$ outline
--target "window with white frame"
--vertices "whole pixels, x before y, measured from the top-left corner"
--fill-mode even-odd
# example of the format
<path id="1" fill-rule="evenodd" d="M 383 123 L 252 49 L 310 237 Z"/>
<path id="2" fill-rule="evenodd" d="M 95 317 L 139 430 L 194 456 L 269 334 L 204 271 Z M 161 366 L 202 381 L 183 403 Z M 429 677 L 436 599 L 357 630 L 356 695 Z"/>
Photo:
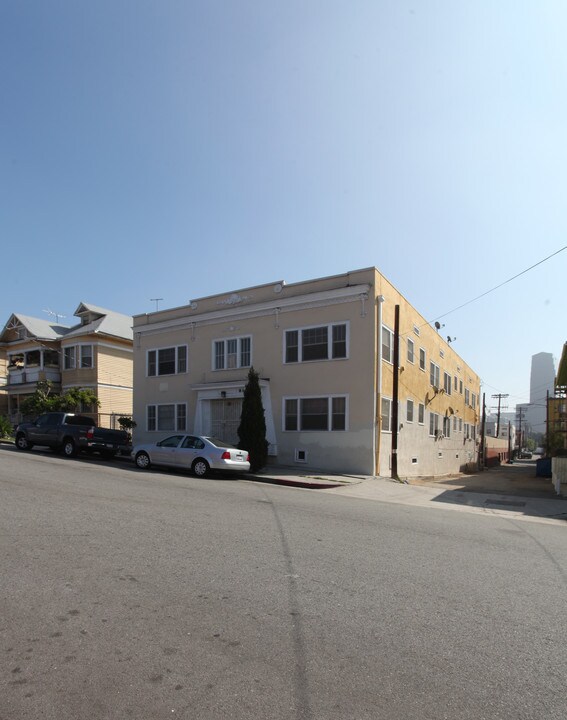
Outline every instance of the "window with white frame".
<path id="1" fill-rule="evenodd" d="M 469 439 L 470 437 L 470 426 L 468 423 L 464 423 L 464 437 L 465 439 Z"/>
<path id="2" fill-rule="evenodd" d="M 393 363 L 393 333 L 390 329 L 385 326 L 382 326 L 382 359 L 390 363 Z"/>
<path id="3" fill-rule="evenodd" d="M 408 362 L 412 363 L 413 365 L 415 356 L 414 343 L 412 339 L 408 338 L 407 341 L 407 358 Z"/>
<path id="4" fill-rule="evenodd" d="M 476 409 L 477 399 L 477 397 L 475 393 L 471 393 L 471 402 L 473 409 Z"/>
<path id="5" fill-rule="evenodd" d="M 470 392 L 469 390 L 465 388 L 465 404 L 468 405 L 470 404 Z"/>
<path id="6" fill-rule="evenodd" d="M 407 422 L 412 423 L 413 423 L 414 419 L 414 401 L 410 399 L 407 400 L 406 409 L 406 418 Z"/>
<path id="7" fill-rule="evenodd" d="M 451 435 L 451 417 L 449 416 L 444 416 L 443 419 L 443 433 L 448 439 Z"/>
<path id="8" fill-rule="evenodd" d="M 80 368 L 93 368 L 94 365 L 93 360 L 93 345 L 80 345 Z"/>
<path id="9" fill-rule="evenodd" d="M 284 352 L 284 363 L 306 362 L 324 360 L 346 359 L 348 355 L 348 323 L 338 323 L 326 325 L 285 331 L 284 336 L 285 347 Z"/>
<path id="10" fill-rule="evenodd" d="M 414 325 L 413 327 L 413 331 L 418 337 L 420 334 L 420 330 L 418 326 Z"/>
<path id="11" fill-rule="evenodd" d="M 345 431 L 347 426 L 347 396 L 325 396 L 323 397 L 300 397 L 284 398 L 283 405 L 283 422 L 285 431 Z"/>
<path id="12" fill-rule="evenodd" d="M 157 376 L 179 374 L 187 372 L 187 345 L 172 347 L 148 350 L 147 355 L 147 376 Z"/>
<path id="13" fill-rule="evenodd" d="M 68 346 L 64 348 L 64 369 L 66 370 L 71 369 L 75 369 L 76 365 L 76 346 Z"/>
<path id="14" fill-rule="evenodd" d="M 234 369 L 251 366 L 251 336 L 240 337 L 214 341 L 213 346 L 213 369 L 217 370 Z"/>
<path id="15" fill-rule="evenodd" d="M 459 418 L 459 432 L 462 432 L 463 430 L 463 422 L 462 418 Z"/>
<path id="16" fill-rule="evenodd" d="M 452 380 L 451 375 L 450 375 L 446 372 L 444 372 L 444 388 L 445 392 L 447 395 L 451 395 Z"/>
<path id="17" fill-rule="evenodd" d="M 459 393 L 462 394 L 463 394 L 463 383 L 462 379 L 460 380 L 459 381 Z"/>
<path id="18" fill-rule="evenodd" d="M 426 352 L 424 348 L 420 348 L 419 351 L 419 369 L 425 372 L 426 370 Z"/>
<path id="19" fill-rule="evenodd" d="M 381 402 L 381 427 L 382 431 L 387 432 L 392 432 L 392 399 L 382 397 Z"/>
<path id="20" fill-rule="evenodd" d="M 437 436 L 439 432 L 439 415 L 436 413 L 430 412 L 429 417 L 429 436 Z"/>
<path id="21" fill-rule="evenodd" d="M 457 432 L 458 426 L 458 419 L 455 415 L 453 418 L 453 432 Z"/>
<path id="22" fill-rule="evenodd" d="M 422 425 L 424 425 L 425 413 L 425 406 L 423 403 L 419 403 L 418 406 L 418 423 Z"/>
<path id="23" fill-rule="evenodd" d="M 187 408 L 186 403 L 173 403 L 169 404 L 147 405 L 147 430 L 163 432 L 170 431 L 185 431 L 187 427 L 186 418 L 187 420 Z"/>
<path id="24" fill-rule="evenodd" d="M 430 361 L 430 385 L 439 389 L 440 385 L 440 369 L 438 365 L 432 361 Z"/>

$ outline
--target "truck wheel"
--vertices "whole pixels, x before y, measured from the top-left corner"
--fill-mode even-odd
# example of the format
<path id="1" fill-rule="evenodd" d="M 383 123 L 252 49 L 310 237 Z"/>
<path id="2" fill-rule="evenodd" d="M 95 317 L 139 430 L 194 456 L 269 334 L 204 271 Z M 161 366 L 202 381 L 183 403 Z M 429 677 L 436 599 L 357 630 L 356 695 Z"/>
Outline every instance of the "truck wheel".
<path id="1" fill-rule="evenodd" d="M 33 446 L 28 440 L 26 436 L 22 432 L 16 436 L 16 448 L 22 451 L 30 450 Z"/>
<path id="2" fill-rule="evenodd" d="M 148 469 L 150 466 L 150 460 L 149 455 L 145 452 L 141 451 L 136 454 L 135 461 L 136 466 L 141 469 Z"/>
<path id="3" fill-rule="evenodd" d="M 76 447 L 74 441 L 70 438 L 66 438 L 63 443 L 62 450 L 64 456 L 70 458 L 75 457 L 77 453 Z"/>
<path id="4" fill-rule="evenodd" d="M 210 467 L 206 460 L 201 458 L 197 458 L 194 462 L 192 466 L 192 470 L 194 474 L 198 477 L 206 477 L 209 472 Z"/>

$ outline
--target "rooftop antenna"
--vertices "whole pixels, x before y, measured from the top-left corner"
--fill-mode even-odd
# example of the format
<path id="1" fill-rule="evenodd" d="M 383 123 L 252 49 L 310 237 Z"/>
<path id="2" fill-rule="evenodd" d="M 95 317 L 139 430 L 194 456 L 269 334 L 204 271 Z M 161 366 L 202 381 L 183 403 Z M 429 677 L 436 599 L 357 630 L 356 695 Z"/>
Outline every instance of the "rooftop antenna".
<path id="1" fill-rule="evenodd" d="M 66 318 L 66 316 L 62 314 L 53 311 L 49 309 L 43 309 L 43 313 L 44 312 L 51 316 L 55 318 L 56 322 L 59 322 L 60 317 L 61 319 Z"/>
<path id="2" fill-rule="evenodd" d="M 152 298 L 149 300 L 156 303 L 156 313 L 159 309 L 159 302 L 164 300 L 162 299 L 164 298 Z"/>

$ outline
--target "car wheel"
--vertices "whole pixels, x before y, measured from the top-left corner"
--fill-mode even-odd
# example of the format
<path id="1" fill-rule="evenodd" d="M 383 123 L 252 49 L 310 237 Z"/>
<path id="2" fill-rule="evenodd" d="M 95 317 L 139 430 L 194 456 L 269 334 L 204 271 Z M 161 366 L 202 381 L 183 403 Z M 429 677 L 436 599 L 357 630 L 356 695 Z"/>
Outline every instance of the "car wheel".
<path id="1" fill-rule="evenodd" d="M 209 474 L 210 467 L 206 460 L 201 458 L 197 458 L 193 463 L 192 468 L 192 472 L 198 477 L 205 477 Z"/>
<path id="2" fill-rule="evenodd" d="M 32 449 L 32 444 L 28 441 L 25 435 L 21 433 L 16 438 L 16 445 L 17 449 L 24 451 Z"/>
<path id="3" fill-rule="evenodd" d="M 136 454 L 135 459 L 135 463 L 138 468 L 143 469 L 148 469 L 150 466 L 150 459 L 147 453 L 142 451 Z"/>
<path id="4" fill-rule="evenodd" d="M 62 450 L 64 456 L 70 458 L 74 457 L 77 453 L 76 447 L 74 441 L 69 438 L 64 440 Z"/>

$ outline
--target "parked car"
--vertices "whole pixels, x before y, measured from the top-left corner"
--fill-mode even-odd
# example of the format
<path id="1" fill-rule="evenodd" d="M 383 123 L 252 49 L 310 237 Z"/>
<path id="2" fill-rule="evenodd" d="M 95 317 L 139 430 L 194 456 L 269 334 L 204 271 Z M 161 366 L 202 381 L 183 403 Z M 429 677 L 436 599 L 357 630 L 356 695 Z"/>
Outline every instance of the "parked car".
<path id="1" fill-rule="evenodd" d="M 62 412 L 50 412 L 39 416 L 35 421 L 18 424 L 15 433 L 15 445 L 20 450 L 31 450 L 35 445 L 49 447 L 55 451 L 59 451 L 68 457 L 73 457 L 80 451 L 100 453 L 103 457 L 110 458 L 131 444 L 128 433 L 124 431 L 97 427 L 91 417 Z"/>
<path id="2" fill-rule="evenodd" d="M 519 459 L 532 459 L 533 456 L 531 451 L 527 450 L 522 450 L 519 454 Z"/>
<path id="3" fill-rule="evenodd" d="M 198 477 L 206 477 L 211 470 L 235 472 L 248 472 L 250 468 L 249 453 L 217 438 L 182 434 L 178 434 L 166 438 L 158 442 L 136 445 L 132 451 L 132 456 L 138 468 L 147 469 L 152 465 L 165 466 L 190 470 Z"/>

